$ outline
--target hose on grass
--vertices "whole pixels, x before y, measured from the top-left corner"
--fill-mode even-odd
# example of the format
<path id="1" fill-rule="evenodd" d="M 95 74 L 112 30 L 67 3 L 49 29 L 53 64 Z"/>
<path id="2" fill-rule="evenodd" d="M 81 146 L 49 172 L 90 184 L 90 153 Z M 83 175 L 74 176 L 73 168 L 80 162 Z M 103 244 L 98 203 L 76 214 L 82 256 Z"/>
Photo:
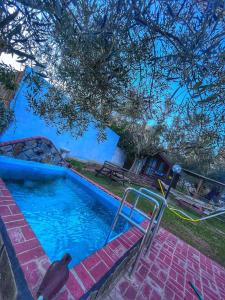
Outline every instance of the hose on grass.
<path id="1" fill-rule="evenodd" d="M 192 222 L 195 223 L 205 220 L 210 219 L 214 217 L 216 217 L 220 215 L 225 214 L 225 208 L 221 208 L 216 210 L 209 215 L 208 216 L 196 219 L 194 219 L 190 216 L 181 210 L 177 209 L 172 207 L 167 204 L 167 208 L 178 217 L 186 221 Z M 162 194 L 165 199 L 165 192 L 164 190 L 160 179 L 158 179 L 159 186 Z"/>

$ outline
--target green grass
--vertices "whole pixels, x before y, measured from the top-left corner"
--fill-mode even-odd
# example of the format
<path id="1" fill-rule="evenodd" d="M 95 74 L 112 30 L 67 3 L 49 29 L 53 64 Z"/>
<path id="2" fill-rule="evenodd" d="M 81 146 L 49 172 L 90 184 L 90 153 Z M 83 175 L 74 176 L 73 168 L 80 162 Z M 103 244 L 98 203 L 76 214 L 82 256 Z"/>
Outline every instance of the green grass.
<path id="1" fill-rule="evenodd" d="M 217 219 L 213 219 L 205 221 L 198 223 L 193 223 L 185 221 L 179 218 L 175 215 L 168 209 L 166 209 L 163 217 L 161 225 L 166 229 L 173 233 L 180 238 L 200 251 L 204 254 L 216 261 L 225 267 L 225 223 L 221 220 Z M 126 187 L 125 187 L 118 183 L 110 180 L 107 177 L 100 175 L 97 178 L 94 173 L 86 170 L 85 168 L 85 164 L 74 160 L 68 161 L 74 166 L 76 170 L 98 183 L 112 192 L 116 195 L 122 197 L 123 194 Z M 143 199 L 140 203 L 140 209 L 148 213 L 151 209 L 148 202 Z M 198 218 L 198 215 L 192 211 L 188 210 L 183 210 L 189 213 L 193 218 Z M 131 202 L 135 199 L 132 197 L 127 200 Z M 168 199 L 172 201 L 174 199 Z M 175 205 L 173 202 L 173 206 Z"/>

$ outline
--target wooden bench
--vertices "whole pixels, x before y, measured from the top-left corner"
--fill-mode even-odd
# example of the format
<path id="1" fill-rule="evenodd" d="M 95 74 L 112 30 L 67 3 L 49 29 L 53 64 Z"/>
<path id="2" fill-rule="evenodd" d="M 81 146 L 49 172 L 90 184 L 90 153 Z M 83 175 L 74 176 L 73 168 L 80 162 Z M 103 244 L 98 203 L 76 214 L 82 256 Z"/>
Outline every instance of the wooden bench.
<path id="1" fill-rule="evenodd" d="M 98 176 L 100 174 L 104 175 L 108 177 L 112 180 L 119 182 L 123 184 L 127 183 L 131 184 L 131 183 L 139 185 L 148 187 L 150 186 L 157 187 L 158 185 L 155 178 L 150 177 L 142 174 L 137 174 L 129 170 L 107 161 L 106 160 L 100 169 L 95 169 L 96 175 L 94 176 Z"/>
<path id="2" fill-rule="evenodd" d="M 95 169 L 96 173 L 95 176 L 97 176 L 100 174 L 106 175 L 108 177 L 113 180 L 121 183 L 124 185 L 125 182 L 130 182 L 129 177 L 128 179 L 127 175 L 129 171 L 128 170 L 110 162 L 106 161 L 105 161 L 103 165 L 100 169 Z"/>

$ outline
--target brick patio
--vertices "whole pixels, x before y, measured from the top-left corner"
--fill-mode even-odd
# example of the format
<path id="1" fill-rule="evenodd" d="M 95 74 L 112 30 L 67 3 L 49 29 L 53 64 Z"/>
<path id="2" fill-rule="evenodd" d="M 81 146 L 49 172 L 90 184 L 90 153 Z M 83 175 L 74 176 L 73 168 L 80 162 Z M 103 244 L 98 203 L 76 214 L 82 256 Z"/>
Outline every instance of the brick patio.
<path id="1" fill-rule="evenodd" d="M 183 299 L 190 300 L 198 298 L 189 284 L 190 280 L 196 286 L 203 296 L 204 300 L 214 300 L 225 299 L 225 268 L 208 258 L 186 243 L 164 229 L 160 229 L 159 233 L 152 246 L 149 256 L 142 258 L 136 271 L 130 279 L 127 273 L 110 292 L 108 296 L 103 300 L 112 300 L 133 299 L 137 300 L 150 299 L 154 300 L 163 299 L 172 300 Z"/>

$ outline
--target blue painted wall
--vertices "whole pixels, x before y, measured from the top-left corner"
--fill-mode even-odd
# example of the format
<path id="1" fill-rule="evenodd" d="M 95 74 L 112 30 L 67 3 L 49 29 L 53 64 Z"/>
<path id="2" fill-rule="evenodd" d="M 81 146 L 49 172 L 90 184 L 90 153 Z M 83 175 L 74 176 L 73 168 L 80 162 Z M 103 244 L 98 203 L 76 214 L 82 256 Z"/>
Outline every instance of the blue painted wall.
<path id="1" fill-rule="evenodd" d="M 0 138 L 0 142 L 1 142 L 34 136 L 45 136 L 53 142 L 57 148 L 65 148 L 70 150 L 70 156 L 85 160 L 91 160 L 99 162 L 103 162 L 106 160 L 111 161 L 119 139 L 119 136 L 115 132 L 108 128 L 106 130 L 107 140 L 100 142 L 97 141 L 97 131 L 94 126 L 90 126 L 83 136 L 77 139 L 72 136 L 69 131 L 59 135 L 55 127 L 47 125 L 45 121 L 38 116 L 34 115 L 32 111 L 28 107 L 27 101 L 25 96 L 29 88 L 24 80 L 22 80 L 16 95 L 11 103 L 15 116 L 15 121 Z"/>

